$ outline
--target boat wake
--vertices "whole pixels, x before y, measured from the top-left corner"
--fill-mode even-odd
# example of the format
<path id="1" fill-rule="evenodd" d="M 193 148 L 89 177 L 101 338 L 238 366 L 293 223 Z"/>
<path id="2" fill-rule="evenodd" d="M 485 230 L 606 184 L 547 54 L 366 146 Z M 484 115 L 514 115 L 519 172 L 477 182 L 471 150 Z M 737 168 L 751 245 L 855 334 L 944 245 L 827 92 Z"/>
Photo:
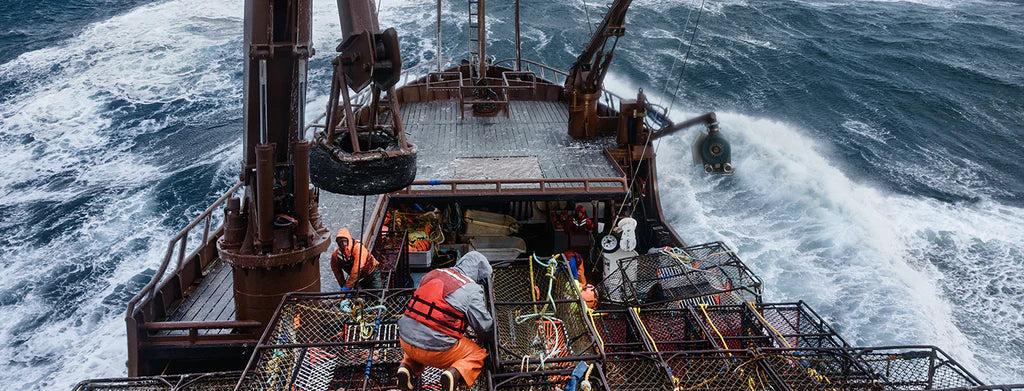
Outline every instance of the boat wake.
<path id="1" fill-rule="evenodd" d="M 690 242 L 725 240 L 764 280 L 767 301 L 805 300 L 831 321 L 835 327 L 855 345 L 935 344 L 982 375 L 982 380 L 1011 382 L 1024 376 L 1021 340 L 1024 336 L 1024 279 L 1017 273 L 1024 265 L 1024 209 L 989 200 L 967 203 L 949 203 L 926 198 L 887 193 L 850 177 L 832 163 L 827 150 L 792 126 L 784 123 L 732 113 L 718 113 L 723 132 L 732 141 L 736 174 L 731 177 L 709 177 L 690 162 L 688 145 L 696 138 L 698 129 L 661 140 L 659 151 L 659 182 L 664 210 L 676 230 Z"/>

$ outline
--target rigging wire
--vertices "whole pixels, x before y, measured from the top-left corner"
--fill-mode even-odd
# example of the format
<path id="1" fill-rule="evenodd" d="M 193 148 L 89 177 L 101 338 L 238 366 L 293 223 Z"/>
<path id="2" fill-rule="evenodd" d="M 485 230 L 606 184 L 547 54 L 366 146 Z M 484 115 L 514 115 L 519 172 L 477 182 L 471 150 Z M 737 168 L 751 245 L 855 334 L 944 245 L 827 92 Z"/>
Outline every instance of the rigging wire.
<path id="1" fill-rule="evenodd" d="M 673 97 L 669 105 L 664 112 L 666 116 L 674 104 L 683 75 L 685 71 L 688 58 L 693 46 L 693 44 L 705 4 L 706 0 L 701 0 L 701 3 L 692 33 L 689 42 L 687 51 L 684 56 L 680 72 L 675 89 L 672 95 Z M 640 169 L 640 165 L 638 164 L 632 176 L 629 187 L 621 205 L 616 215 L 621 215 L 627 201 L 632 194 L 636 179 Z M 650 139 L 653 132 L 648 132 L 641 155 L 641 161 L 646 154 L 647 147 L 650 143 Z M 655 150 L 655 154 L 657 154 L 657 147 L 660 147 L 660 141 Z"/>
<path id="2" fill-rule="evenodd" d="M 590 18 L 588 6 L 586 0 L 580 0 L 583 4 L 583 8 L 585 12 L 587 20 L 587 24 L 590 31 L 590 33 L 592 36 L 594 32 L 593 29 L 593 25 Z"/>
<path id="3" fill-rule="evenodd" d="M 693 43 L 697 32 L 705 4 L 705 0 L 702 0 L 691 36 L 687 51 L 683 57 L 680 73 L 676 85 L 675 90 L 672 95 L 672 99 L 665 113 L 667 114 L 671 109 L 676 99 L 676 95 L 678 92 L 687 65 L 687 61 L 693 47 Z"/>

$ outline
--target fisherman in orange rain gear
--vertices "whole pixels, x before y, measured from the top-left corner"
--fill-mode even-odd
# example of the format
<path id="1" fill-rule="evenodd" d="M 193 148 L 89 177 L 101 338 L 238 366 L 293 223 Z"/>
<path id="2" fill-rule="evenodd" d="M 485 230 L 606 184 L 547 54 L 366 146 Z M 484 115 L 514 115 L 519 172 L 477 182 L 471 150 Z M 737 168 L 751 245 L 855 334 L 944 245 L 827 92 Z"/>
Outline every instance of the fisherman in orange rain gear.
<path id="1" fill-rule="evenodd" d="M 367 248 L 360 242 L 353 239 L 347 228 L 342 228 L 335 234 L 338 247 L 331 256 L 331 268 L 337 280 L 343 291 L 354 289 L 357 284 L 364 289 L 382 289 L 381 275 L 378 269 L 378 263 Z M 343 270 L 348 272 L 348 278 L 343 278 Z"/>
<path id="2" fill-rule="evenodd" d="M 454 267 L 434 270 L 426 274 L 404 310 L 404 315 L 398 321 L 400 342 L 404 352 L 404 357 L 397 374 L 399 388 L 408 391 L 414 390 L 415 380 L 427 366 L 446 369 L 441 374 L 440 391 L 451 391 L 472 386 L 482 371 L 488 352 L 464 335 L 469 325 L 478 336 L 486 338 L 493 329 L 493 319 L 485 303 L 483 288 L 480 284 L 491 276 L 492 269 L 486 257 L 475 251 L 471 251 L 457 261 Z"/>

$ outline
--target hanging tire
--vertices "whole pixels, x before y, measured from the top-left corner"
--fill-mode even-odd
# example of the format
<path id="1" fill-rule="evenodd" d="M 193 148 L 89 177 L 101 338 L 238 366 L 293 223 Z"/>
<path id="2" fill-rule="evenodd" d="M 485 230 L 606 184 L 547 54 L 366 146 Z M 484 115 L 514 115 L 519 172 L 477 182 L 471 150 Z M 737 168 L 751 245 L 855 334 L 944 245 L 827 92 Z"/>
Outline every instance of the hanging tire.
<path id="1" fill-rule="evenodd" d="M 322 136 L 317 138 L 310 152 L 310 174 L 312 183 L 320 189 L 334 193 L 350 195 L 369 195 L 389 193 L 404 189 L 412 183 L 416 175 L 416 161 L 417 149 L 415 145 L 409 144 L 409 152 L 405 154 L 390 154 L 386 152 L 399 150 L 396 139 L 382 134 L 373 135 L 360 135 L 361 150 L 371 150 L 355 154 L 351 153 L 351 148 L 344 148 L 337 146 L 327 146 Z M 338 140 L 348 140 L 349 136 L 347 132 L 338 135 Z"/>

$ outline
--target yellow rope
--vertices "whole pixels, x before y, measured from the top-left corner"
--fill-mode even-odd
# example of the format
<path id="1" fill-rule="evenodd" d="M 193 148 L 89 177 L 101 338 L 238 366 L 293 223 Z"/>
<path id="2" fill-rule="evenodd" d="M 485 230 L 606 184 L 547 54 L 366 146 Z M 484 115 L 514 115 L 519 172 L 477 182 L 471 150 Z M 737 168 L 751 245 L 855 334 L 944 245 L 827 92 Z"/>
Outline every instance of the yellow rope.
<path id="1" fill-rule="evenodd" d="M 587 308 L 587 312 L 588 316 L 587 317 L 591 323 L 591 324 L 596 332 L 598 329 L 595 322 L 594 323 L 594 318 L 600 316 L 593 311 L 593 309 Z M 605 344 L 602 337 L 600 332 L 597 332 L 596 335 L 598 339 L 599 345 L 602 353 L 606 353 L 605 350 Z"/>
<path id="2" fill-rule="evenodd" d="M 640 327 L 642 332 L 646 338 L 650 341 L 653 348 L 655 352 L 658 352 L 658 349 L 653 337 L 649 332 L 644 323 L 641 321 L 638 321 Z M 629 309 L 635 313 L 638 320 L 639 320 L 639 308 L 633 307 Z"/>
<path id="3" fill-rule="evenodd" d="M 751 310 L 755 313 L 762 322 L 767 325 L 772 331 L 776 333 L 783 342 L 788 348 L 794 348 L 779 331 L 760 314 L 752 302 L 747 302 L 747 304 Z"/>
<path id="4" fill-rule="evenodd" d="M 722 349 L 728 349 L 727 344 L 722 335 L 717 328 L 714 323 L 710 318 L 705 309 L 709 306 L 706 304 L 699 304 L 699 308 L 704 316 L 708 323 L 719 338 L 722 344 Z"/>

